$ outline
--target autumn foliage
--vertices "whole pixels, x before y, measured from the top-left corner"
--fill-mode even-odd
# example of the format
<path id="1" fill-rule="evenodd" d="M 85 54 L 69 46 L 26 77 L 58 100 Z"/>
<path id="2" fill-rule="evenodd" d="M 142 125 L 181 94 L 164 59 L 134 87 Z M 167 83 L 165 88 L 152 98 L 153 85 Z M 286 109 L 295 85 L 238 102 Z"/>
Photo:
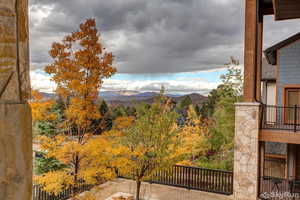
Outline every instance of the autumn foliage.
<path id="1" fill-rule="evenodd" d="M 95 20 L 90 19 L 81 24 L 79 30 L 67 36 L 60 42 L 54 43 L 49 53 L 54 61 L 44 69 L 57 85 L 56 92 L 56 100 L 45 100 L 39 92 L 33 91 L 31 105 L 34 122 L 50 122 L 51 128 L 55 129 L 54 134 L 41 134 L 38 138 L 40 147 L 46 158 L 55 163 L 55 167 L 35 177 L 36 183 L 42 185 L 44 190 L 56 194 L 67 188 L 73 188 L 81 184 L 96 184 L 114 178 L 118 173 L 135 179 L 137 186 L 136 200 L 138 200 L 141 182 L 152 176 L 158 170 L 167 169 L 175 164 L 199 165 L 200 158 L 207 158 L 215 141 L 219 143 L 208 128 L 209 124 L 194 108 L 190 98 L 186 98 L 177 106 L 173 105 L 172 100 L 165 96 L 163 90 L 152 105 L 141 105 L 132 109 L 128 109 L 128 113 L 107 119 L 108 107 L 104 102 L 102 112 L 97 103 L 99 99 L 99 91 L 103 83 L 103 79 L 111 77 L 117 70 L 112 66 L 113 58 L 112 53 L 106 52 L 101 43 Z M 58 112 L 53 112 L 54 107 L 62 107 Z M 115 109 L 117 113 L 123 113 L 123 109 Z M 110 123 L 109 129 L 105 124 Z"/>
<path id="2" fill-rule="evenodd" d="M 31 108 L 32 112 L 32 116 L 33 122 L 40 121 L 51 121 L 55 120 L 57 116 L 56 117 L 55 113 L 51 112 L 51 109 L 55 103 L 54 100 L 45 100 L 44 101 L 43 96 L 39 91 L 35 90 L 32 90 L 31 95 L 32 97 L 30 103 Z"/>
<path id="3" fill-rule="evenodd" d="M 101 88 L 104 78 L 108 78 L 114 74 L 116 70 L 112 65 L 113 58 L 112 53 L 105 52 L 100 42 L 95 20 L 90 19 L 80 25 L 80 30 L 73 33 L 65 37 L 61 43 L 53 43 L 52 48 L 49 53 L 53 59 L 53 63 L 46 67 L 45 71 L 52 76 L 52 80 L 57 84 L 56 94 L 62 98 L 68 105 L 66 111 L 67 121 L 68 125 L 73 124 L 79 129 L 77 134 L 83 134 L 90 124 L 92 120 L 102 117 L 96 107 L 95 102 L 98 97 L 99 89 Z"/>
<path id="4" fill-rule="evenodd" d="M 89 18 L 85 23 L 81 24 L 79 30 L 67 36 L 60 42 L 53 43 L 52 48 L 49 53 L 54 61 L 44 69 L 51 76 L 53 81 L 57 84 L 56 95 L 60 98 L 64 105 L 64 118 L 63 122 L 57 125 L 57 129 L 61 131 L 56 135 L 52 137 L 43 136 L 39 138 L 42 150 L 46 152 L 46 156 L 57 160 L 66 166 L 65 168 L 49 172 L 35 178 L 36 182 L 44 186 L 44 190 L 57 194 L 65 188 L 77 185 L 82 182 L 92 184 L 111 178 L 115 175 L 113 171 L 111 159 L 114 156 L 110 155 L 117 149 L 108 148 L 111 146 L 107 140 L 100 136 L 96 138 L 93 135 L 97 129 L 91 128 L 92 123 L 102 117 L 95 103 L 104 78 L 108 78 L 114 74 L 116 70 L 112 65 L 113 58 L 112 53 L 105 52 L 101 43 L 95 20 Z M 43 111 L 47 110 L 46 106 L 42 112 L 38 109 L 33 113 L 35 118 L 44 118 Z M 33 106 L 40 107 L 39 105 L 32 104 Z"/>

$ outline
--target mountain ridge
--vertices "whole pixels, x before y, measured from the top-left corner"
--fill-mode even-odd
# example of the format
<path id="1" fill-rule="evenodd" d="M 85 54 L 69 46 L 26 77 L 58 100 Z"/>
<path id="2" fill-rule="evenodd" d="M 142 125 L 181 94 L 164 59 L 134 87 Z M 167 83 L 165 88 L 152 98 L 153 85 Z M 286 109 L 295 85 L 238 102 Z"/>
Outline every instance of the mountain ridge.
<path id="1" fill-rule="evenodd" d="M 109 105 L 113 106 L 117 106 L 121 105 L 126 106 L 131 106 L 135 104 L 144 103 L 150 104 L 154 102 L 155 98 L 155 97 L 159 95 L 159 93 L 151 92 L 144 92 L 146 93 L 141 93 L 137 95 L 122 96 L 122 95 L 111 97 L 103 96 L 102 97 L 100 93 L 100 98 L 104 99 Z M 183 100 L 188 95 L 191 99 L 193 104 L 196 105 L 201 105 L 205 102 L 207 101 L 207 97 L 197 93 L 192 93 L 190 94 L 183 95 L 171 94 L 166 94 L 166 96 L 170 98 L 175 102 L 179 102 Z"/>
<path id="2" fill-rule="evenodd" d="M 123 91 L 103 91 L 99 93 L 99 98 L 100 98 L 106 101 L 109 105 L 113 106 L 117 106 L 121 105 L 126 106 L 131 106 L 135 104 L 141 103 L 145 103 L 149 104 L 153 103 L 155 99 L 159 94 L 160 93 L 155 92 L 151 92 Z M 194 105 L 202 105 L 206 100 L 207 102 L 207 97 L 197 93 L 192 93 L 190 94 L 181 95 L 177 94 L 166 94 L 166 96 L 170 98 L 175 102 L 179 102 L 183 100 L 186 96 L 190 97 Z M 47 93 L 41 92 L 45 99 L 49 99 L 54 98 L 55 94 L 51 93 Z"/>

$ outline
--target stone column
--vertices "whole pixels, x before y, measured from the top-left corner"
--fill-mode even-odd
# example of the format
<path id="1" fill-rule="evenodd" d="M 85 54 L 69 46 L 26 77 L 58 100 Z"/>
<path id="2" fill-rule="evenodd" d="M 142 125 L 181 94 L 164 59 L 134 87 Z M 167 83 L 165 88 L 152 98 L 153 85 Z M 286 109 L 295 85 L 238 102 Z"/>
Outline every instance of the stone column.
<path id="1" fill-rule="evenodd" d="M 260 103 L 236 103 L 235 135 L 234 168 L 234 200 L 256 200 L 258 195 L 259 159 L 259 117 Z"/>
<path id="2" fill-rule="evenodd" d="M 31 121 L 31 113 L 27 102 L 30 92 L 29 70 L 28 13 L 28 4 L 27 0 L 0 0 L 0 200 L 31 200 L 32 176 L 32 144 Z"/>

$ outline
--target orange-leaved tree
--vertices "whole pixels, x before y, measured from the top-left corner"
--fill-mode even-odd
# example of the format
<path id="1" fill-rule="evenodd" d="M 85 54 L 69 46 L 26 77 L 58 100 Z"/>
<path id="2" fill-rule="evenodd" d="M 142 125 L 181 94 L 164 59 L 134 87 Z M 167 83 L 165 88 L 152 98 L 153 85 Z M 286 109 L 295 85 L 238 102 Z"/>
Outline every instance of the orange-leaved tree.
<path id="1" fill-rule="evenodd" d="M 31 93 L 32 98 L 31 99 L 29 103 L 30 103 L 30 105 L 32 113 L 32 117 L 33 123 L 39 121 L 51 121 L 56 119 L 56 117 L 55 113 L 51 112 L 51 108 L 54 106 L 55 102 L 54 100 L 50 99 L 44 99 L 42 94 L 37 90 L 32 90 Z"/>
<path id="2" fill-rule="evenodd" d="M 89 183 L 95 183 L 100 180 L 112 177 L 113 173 L 109 165 L 109 157 L 115 149 L 109 148 L 110 144 L 104 137 L 98 136 L 97 138 L 93 137 L 96 129 L 91 124 L 102 117 L 97 107 L 96 102 L 104 78 L 109 78 L 117 71 L 112 65 L 113 57 L 112 53 L 107 53 L 101 44 L 99 33 L 96 27 L 96 21 L 89 18 L 86 22 L 81 24 L 79 30 L 68 35 L 60 42 L 56 42 L 52 44 L 52 48 L 49 53 L 54 61 L 44 69 L 48 73 L 57 86 L 55 93 L 64 102 L 64 121 L 59 126 L 61 133 L 53 137 L 40 137 L 41 147 L 46 153 L 48 157 L 55 158 L 67 167 L 57 171 L 51 171 L 36 178 L 36 181 L 44 187 L 47 191 L 57 193 L 64 188 L 75 186 L 82 182 Z"/>

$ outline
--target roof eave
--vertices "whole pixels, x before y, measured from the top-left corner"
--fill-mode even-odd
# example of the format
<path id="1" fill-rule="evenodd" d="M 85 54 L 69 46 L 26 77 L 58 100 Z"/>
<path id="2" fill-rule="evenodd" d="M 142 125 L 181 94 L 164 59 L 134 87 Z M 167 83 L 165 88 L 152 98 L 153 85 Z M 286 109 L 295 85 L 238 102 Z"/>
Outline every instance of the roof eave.
<path id="1" fill-rule="evenodd" d="M 268 50 L 268 49 L 264 51 L 264 53 L 268 63 L 272 65 L 276 65 L 277 63 L 277 50 Z"/>
<path id="2" fill-rule="evenodd" d="M 265 50 L 264 53 L 267 60 L 269 64 L 274 65 L 278 64 L 277 63 L 277 51 L 282 48 L 296 41 L 300 40 L 300 33 L 298 33 L 292 36 L 287 39 L 280 42 Z"/>

